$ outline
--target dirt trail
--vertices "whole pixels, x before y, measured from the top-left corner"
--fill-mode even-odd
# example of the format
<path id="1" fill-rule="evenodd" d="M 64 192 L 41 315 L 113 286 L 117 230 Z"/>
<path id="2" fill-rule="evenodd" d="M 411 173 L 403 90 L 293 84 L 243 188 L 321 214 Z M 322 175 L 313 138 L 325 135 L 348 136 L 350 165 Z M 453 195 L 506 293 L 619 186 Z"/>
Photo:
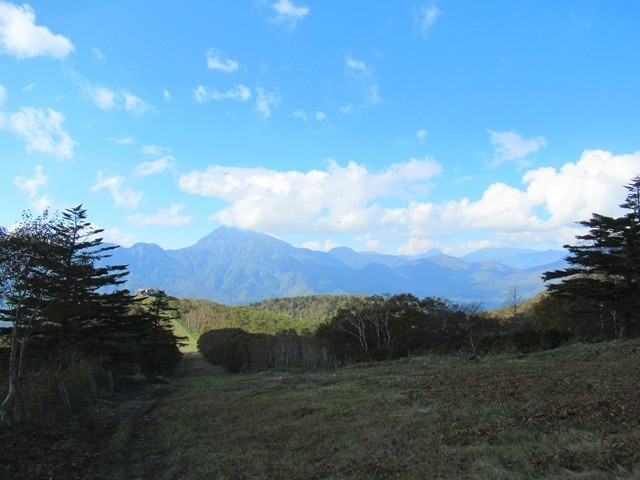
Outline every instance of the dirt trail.
<path id="1" fill-rule="evenodd" d="M 160 397 L 153 408 L 143 416 L 133 421 L 133 432 L 128 447 L 128 452 L 124 475 L 119 476 L 128 480 L 160 479 L 163 462 L 163 455 L 154 452 L 153 443 L 158 439 L 156 422 L 161 410 L 163 397 Z M 172 378 L 178 389 L 184 380 L 186 380 L 202 376 L 208 376 L 223 373 L 223 369 L 210 364 L 197 349 L 196 342 L 177 322 L 174 327 L 177 336 L 186 337 L 185 344 L 181 347 L 182 357 Z"/>
<path id="2" fill-rule="evenodd" d="M 176 371 L 177 378 L 180 379 L 187 377 L 193 377 L 217 374 L 223 371 L 220 367 L 213 366 L 208 362 L 206 360 L 200 352 L 188 352 L 183 354 L 180 364 Z"/>
<path id="3" fill-rule="evenodd" d="M 197 349 L 197 342 L 177 321 L 174 325 L 174 330 L 177 336 L 187 337 L 180 349 L 183 355 L 182 359 L 176 369 L 176 378 L 193 377 L 205 375 L 209 375 L 222 372 L 222 369 L 214 366 L 207 362 L 202 355 Z"/>

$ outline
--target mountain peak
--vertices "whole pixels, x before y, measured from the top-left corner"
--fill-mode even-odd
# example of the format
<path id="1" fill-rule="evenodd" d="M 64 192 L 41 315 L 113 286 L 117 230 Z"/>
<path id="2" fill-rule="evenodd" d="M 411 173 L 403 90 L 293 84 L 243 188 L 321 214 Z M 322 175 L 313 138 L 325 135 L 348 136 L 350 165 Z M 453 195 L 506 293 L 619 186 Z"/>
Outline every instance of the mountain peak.
<path id="1" fill-rule="evenodd" d="M 434 296 L 446 298 L 456 302 L 481 301 L 488 307 L 499 304 L 508 285 L 517 284 L 524 292 L 534 294 L 545 288 L 540 275 L 548 269 L 549 260 L 558 260 L 564 252 L 537 252 L 526 250 L 485 250 L 473 255 L 457 258 L 433 251 L 424 256 L 409 257 L 368 252 L 357 252 L 348 247 L 338 247 L 324 253 L 297 247 L 266 234 L 234 227 L 223 226 L 216 229 L 192 246 L 177 250 L 164 250 L 157 245 L 141 244 L 115 250 L 111 260 L 119 264 L 128 264 L 130 273 L 125 287 L 132 291 L 147 286 L 163 289 L 170 295 L 206 299 L 229 304 L 244 304 L 269 298 L 318 294 L 348 293 L 353 294 L 411 293 L 417 296 Z M 531 266 L 526 270 L 514 268 L 510 263 Z"/>

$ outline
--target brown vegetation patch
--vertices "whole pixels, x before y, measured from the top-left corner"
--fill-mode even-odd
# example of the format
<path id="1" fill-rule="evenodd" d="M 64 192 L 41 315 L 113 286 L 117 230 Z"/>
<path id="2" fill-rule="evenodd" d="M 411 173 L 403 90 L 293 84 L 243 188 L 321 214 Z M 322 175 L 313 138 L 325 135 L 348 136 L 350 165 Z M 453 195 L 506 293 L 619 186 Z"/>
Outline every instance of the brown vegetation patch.
<path id="1" fill-rule="evenodd" d="M 605 422 L 613 426 L 633 424 L 637 425 L 640 421 L 640 395 L 636 392 L 620 392 L 615 395 L 572 398 L 564 400 L 538 403 L 519 416 L 520 425 L 527 428 L 534 428 L 545 430 L 562 428 L 566 422 L 581 424 L 594 420 Z"/>

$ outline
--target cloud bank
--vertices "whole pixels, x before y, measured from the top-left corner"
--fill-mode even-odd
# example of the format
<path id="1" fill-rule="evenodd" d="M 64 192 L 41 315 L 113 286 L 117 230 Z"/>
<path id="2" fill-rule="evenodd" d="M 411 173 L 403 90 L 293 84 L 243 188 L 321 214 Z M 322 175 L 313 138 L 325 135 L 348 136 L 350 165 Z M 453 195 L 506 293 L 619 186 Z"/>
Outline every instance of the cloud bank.
<path id="1" fill-rule="evenodd" d="M 370 172 L 365 166 L 352 162 L 343 167 L 330 159 L 325 170 L 295 171 L 276 171 L 268 169 L 213 166 L 183 174 L 179 179 L 179 188 L 187 193 L 220 199 L 229 204 L 214 214 L 214 218 L 225 225 L 274 233 L 280 232 L 335 233 L 345 232 L 362 236 L 371 245 L 380 245 L 392 239 L 402 243 L 395 248 L 398 253 L 416 254 L 435 247 L 448 251 L 468 250 L 507 240 L 532 244 L 561 244 L 571 242 L 578 231 L 575 222 L 589 218 L 592 212 L 615 215 L 624 197 L 623 185 L 640 172 L 640 152 L 620 156 L 603 150 L 588 150 L 575 162 L 567 163 L 558 169 L 546 167 L 528 170 L 522 177 L 522 184 L 518 186 L 497 182 L 489 185 L 478 199 L 464 198 L 439 202 L 417 200 L 427 197 L 437 190 L 436 181 L 442 176 L 443 168 L 431 159 L 412 159 L 406 162 L 394 164 L 383 172 Z M 466 238 L 458 245 L 451 244 L 450 238 Z"/>
<path id="2" fill-rule="evenodd" d="M 327 170 L 312 170 L 308 172 L 292 171 L 280 172 L 262 168 L 246 168 L 215 166 L 181 175 L 179 182 L 180 189 L 188 193 L 218 198 L 227 201 L 230 205 L 217 213 L 216 217 L 224 224 L 245 228 L 272 232 L 279 231 L 358 231 L 375 221 L 384 210 L 377 201 L 393 196 L 402 197 L 405 192 L 426 193 L 429 187 L 429 181 L 441 171 L 441 166 L 429 159 L 413 159 L 407 163 L 391 165 L 385 172 L 371 173 L 364 166 L 351 162 L 343 168 L 332 160 L 328 161 Z"/>

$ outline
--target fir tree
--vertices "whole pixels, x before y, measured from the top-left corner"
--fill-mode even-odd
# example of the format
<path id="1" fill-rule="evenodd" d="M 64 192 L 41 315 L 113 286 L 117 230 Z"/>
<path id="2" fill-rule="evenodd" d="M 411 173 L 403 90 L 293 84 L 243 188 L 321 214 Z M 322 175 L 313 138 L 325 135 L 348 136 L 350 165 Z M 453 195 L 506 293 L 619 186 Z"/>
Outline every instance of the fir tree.
<path id="1" fill-rule="evenodd" d="M 605 332 L 612 329 L 621 337 L 629 336 L 632 332 L 632 327 L 640 307 L 640 177 L 636 176 L 626 187 L 628 194 L 625 201 L 619 206 L 629 211 L 621 217 L 612 217 L 594 213 L 589 220 L 577 222 L 589 230 L 586 234 L 575 236 L 580 242 L 575 245 L 564 245 L 570 253 L 567 259 L 570 266 L 564 269 L 547 272 L 542 276 L 545 281 L 560 281 L 548 284 L 548 290 L 552 295 L 570 300 L 576 313 L 585 316 L 590 313 L 600 331 Z"/>

